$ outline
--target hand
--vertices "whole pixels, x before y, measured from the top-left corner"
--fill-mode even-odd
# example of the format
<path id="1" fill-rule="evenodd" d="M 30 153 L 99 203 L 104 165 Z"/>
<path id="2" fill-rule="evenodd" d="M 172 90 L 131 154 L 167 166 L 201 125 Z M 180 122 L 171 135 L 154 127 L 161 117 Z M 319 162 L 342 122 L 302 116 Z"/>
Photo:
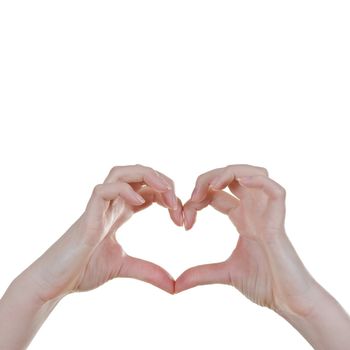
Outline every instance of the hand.
<path id="1" fill-rule="evenodd" d="M 234 286 L 255 303 L 276 310 L 283 310 L 294 313 L 303 314 L 310 312 L 312 305 L 312 292 L 315 282 L 305 268 L 295 252 L 286 235 L 284 226 L 285 214 L 285 190 L 278 184 L 269 178 L 266 169 L 247 165 L 234 165 L 213 170 L 201 175 L 198 179 L 191 198 L 184 206 L 184 220 L 185 228 L 189 229 L 194 225 L 197 212 L 209 205 L 228 216 L 235 226 L 239 234 L 238 243 L 232 254 L 226 261 L 193 267 L 186 271 L 177 279 L 175 291 L 179 292 L 199 285 L 215 283 L 229 284 Z M 227 186 L 233 195 L 222 190 Z"/>
<path id="2" fill-rule="evenodd" d="M 34 282 L 35 289 L 42 301 L 47 301 L 75 291 L 84 291 L 93 289 L 116 277 L 132 277 L 152 284 L 170 293 L 174 291 L 174 280 L 163 268 L 150 262 L 127 255 L 117 241 L 115 235 L 117 229 L 135 213 L 149 206 L 154 202 L 168 208 L 171 217 L 175 224 L 182 226 L 182 205 L 180 201 L 175 195 L 173 181 L 164 175 L 148 167 L 137 165 L 131 166 L 114 167 L 110 172 L 104 183 L 96 186 L 83 214 L 62 237 L 25 271 L 24 275 Z"/>

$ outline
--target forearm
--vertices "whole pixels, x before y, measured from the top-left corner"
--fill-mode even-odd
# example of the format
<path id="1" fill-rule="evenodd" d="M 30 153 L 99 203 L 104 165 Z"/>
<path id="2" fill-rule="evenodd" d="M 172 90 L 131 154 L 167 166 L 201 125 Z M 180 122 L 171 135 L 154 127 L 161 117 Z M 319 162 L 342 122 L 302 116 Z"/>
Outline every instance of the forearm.
<path id="1" fill-rule="evenodd" d="M 350 349 L 350 317 L 338 302 L 325 290 L 320 286 L 314 293 L 314 306 L 312 312 L 308 315 L 301 316 L 282 312 L 279 314 L 283 317 L 295 328 L 299 331 L 302 336 L 312 345 L 314 349 L 321 350 L 343 350 Z"/>
<path id="2" fill-rule="evenodd" d="M 273 270 L 276 276 L 284 276 L 283 282 L 278 286 L 280 299 L 276 301 L 275 311 L 284 318 L 317 350 L 343 350 L 350 349 L 350 320 L 349 316 L 339 303 L 321 286 L 316 282 L 306 269 L 285 233 L 283 233 L 279 238 L 268 246 L 266 251 Z M 298 288 L 294 287 L 298 284 Z"/>
<path id="3" fill-rule="evenodd" d="M 47 302 L 43 302 L 30 288 L 30 281 L 27 281 L 27 276 L 19 275 L 11 284 L 8 288 L 0 301 L 0 350 L 19 350 L 24 349 L 29 345 L 31 341 L 60 299 Z"/>

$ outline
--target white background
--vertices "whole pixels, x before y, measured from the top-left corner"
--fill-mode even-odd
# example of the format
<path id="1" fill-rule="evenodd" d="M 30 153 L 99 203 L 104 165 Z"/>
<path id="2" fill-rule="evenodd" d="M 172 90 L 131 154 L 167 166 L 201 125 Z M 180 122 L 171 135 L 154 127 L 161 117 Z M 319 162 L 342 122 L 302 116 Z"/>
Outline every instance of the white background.
<path id="1" fill-rule="evenodd" d="M 190 196 L 196 177 L 204 171 L 234 163 L 245 163 L 267 167 L 271 177 L 287 188 L 287 232 L 309 271 L 350 311 L 349 256 L 350 169 L 349 165 L 350 67 L 350 9 L 347 1 L 71 1 L 0 1 L 0 126 L 1 178 L 0 287 L 2 294 L 12 279 L 49 247 L 83 211 L 94 185 L 103 181 L 111 166 L 141 163 L 162 171 L 175 180 L 178 194 L 184 201 Z M 69 296 L 58 305 L 31 345 L 32 349 L 259 349 L 310 349 L 308 344 L 289 324 L 267 309 L 255 305 L 231 287 L 216 285 L 199 287 L 175 296 L 169 295 L 149 285 L 129 279 L 116 279 L 94 291 Z M 160 263 L 176 277 L 185 269 L 195 264 L 223 260 L 231 253 L 238 234 L 227 218 L 209 208 L 199 214 L 196 226 L 188 232 L 174 226 L 163 208 L 154 206 L 132 218 L 117 234 L 128 253 Z"/>

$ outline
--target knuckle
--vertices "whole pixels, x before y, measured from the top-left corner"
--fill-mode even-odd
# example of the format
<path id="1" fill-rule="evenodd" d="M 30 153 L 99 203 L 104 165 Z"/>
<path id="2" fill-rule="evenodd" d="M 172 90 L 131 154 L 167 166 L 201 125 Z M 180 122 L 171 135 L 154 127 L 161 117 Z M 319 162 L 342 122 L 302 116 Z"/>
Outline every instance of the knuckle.
<path id="1" fill-rule="evenodd" d="M 284 187 L 280 186 L 279 185 L 276 189 L 276 193 L 278 197 L 284 199 L 286 196 L 286 189 Z"/>
<path id="2" fill-rule="evenodd" d="M 231 164 L 226 167 L 227 168 L 231 169 L 229 170 L 233 170 L 246 171 L 247 169 L 251 169 L 252 167 L 251 165 L 242 163 L 237 163 L 239 164 Z"/>
<path id="3" fill-rule="evenodd" d="M 236 166 L 232 164 L 230 164 L 228 165 L 222 169 L 227 172 L 231 172 L 235 170 L 236 168 Z"/>
<path id="4" fill-rule="evenodd" d="M 151 168 L 147 166 L 143 165 L 139 163 L 138 163 L 133 166 L 136 168 L 141 169 L 149 171 L 151 170 Z"/>
<path id="5" fill-rule="evenodd" d="M 175 183 L 174 182 L 172 179 L 168 178 L 165 179 L 170 183 L 170 185 L 174 188 Z"/>
<path id="6" fill-rule="evenodd" d="M 147 166 L 142 166 L 141 170 L 148 174 L 159 175 L 160 177 L 160 175 L 156 170 L 151 167 Z"/>
<path id="7" fill-rule="evenodd" d="M 263 176 L 268 176 L 268 170 L 264 167 L 257 166 L 256 168 L 260 174 L 265 175 Z"/>
<path id="8" fill-rule="evenodd" d="M 136 164 L 135 166 L 135 170 L 136 169 L 142 174 L 153 175 L 151 174 L 156 175 L 156 171 L 152 168 L 148 166 L 145 166 L 140 164 Z"/>
<path id="9" fill-rule="evenodd" d="M 139 168 L 143 168 L 144 166 L 143 165 L 139 163 L 135 163 L 134 166 L 134 167 Z"/>
<path id="10" fill-rule="evenodd" d="M 174 191 L 175 189 L 175 185 L 173 181 L 169 179 L 165 179 L 168 185 L 170 185 L 170 190 Z"/>
<path id="11" fill-rule="evenodd" d="M 103 185 L 101 184 L 97 184 L 93 189 L 93 194 L 96 196 L 100 196 L 102 192 L 103 188 Z"/>
<path id="12" fill-rule="evenodd" d="M 121 166 L 113 166 L 110 171 L 110 174 L 114 174 L 118 172 L 121 168 Z"/>
<path id="13" fill-rule="evenodd" d="M 198 185 L 202 183 L 204 181 L 205 177 L 206 174 L 202 174 L 200 175 L 199 175 L 196 181 L 196 185 Z"/>
<path id="14" fill-rule="evenodd" d="M 263 175 L 268 176 L 269 175 L 268 170 L 264 167 L 260 167 L 260 169 Z"/>
<path id="15" fill-rule="evenodd" d="M 118 180 L 114 182 L 114 187 L 118 189 L 122 189 L 129 188 L 130 185 L 127 183 L 123 181 Z"/>

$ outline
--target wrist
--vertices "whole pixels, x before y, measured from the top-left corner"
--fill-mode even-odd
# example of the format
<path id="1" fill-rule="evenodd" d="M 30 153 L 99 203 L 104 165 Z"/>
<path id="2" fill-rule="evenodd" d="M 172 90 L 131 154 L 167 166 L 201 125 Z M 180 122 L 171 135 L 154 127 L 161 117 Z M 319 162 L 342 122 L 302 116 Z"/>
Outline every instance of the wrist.
<path id="1" fill-rule="evenodd" d="M 50 300 L 44 300 L 42 299 L 32 278 L 24 272 L 17 277 L 10 285 L 6 291 L 3 297 L 4 302 L 12 308 L 12 307 L 20 313 L 33 316 L 35 318 L 39 315 L 38 319 L 44 314 L 48 315 L 57 304 L 64 296 Z"/>
<path id="2" fill-rule="evenodd" d="M 310 294 L 308 301 L 309 307 L 307 312 L 302 314 L 280 310 L 276 312 L 287 321 L 311 344 L 314 349 L 323 350 L 329 349 L 336 350 L 348 349 L 350 345 L 350 317 L 334 297 L 327 292 L 324 288 L 319 285 Z"/>
<path id="3" fill-rule="evenodd" d="M 22 272 L 20 275 L 15 278 L 9 286 L 4 296 L 7 296 L 12 299 L 17 300 L 21 300 L 27 304 L 32 306 L 34 308 L 39 308 L 44 305 L 44 301 L 40 297 L 38 293 L 34 282 L 26 272 Z"/>
<path id="4" fill-rule="evenodd" d="M 36 333 L 55 306 L 59 300 L 51 300 L 47 302 L 43 302 L 32 287 L 27 276 L 21 274 L 9 286 L 0 301 L 0 349 L 23 349 L 27 347 Z"/>
<path id="5" fill-rule="evenodd" d="M 301 295 L 297 296 L 293 298 L 293 302 L 289 301 L 283 301 L 279 302 L 274 311 L 285 319 L 289 321 L 300 321 L 305 322 L 314 318 L 317 313 L 319 309 L 319 305 L 325 300 L 326 296 L 324 295 L 325 291 L 316 281 L 311 278 L 307 290 Z"/>
<path id="6" fill-rule="evenodd" d="M 278 313 L 286 316 L 291 315 L 298 317 L 303 317 L 312 314 L 316 304 L 317 300 L 321 297 L 323 289 L 312 276 L 308 271 L 301 260 L 290 241 L 285 231 L 281 231 L 275 238 L 270 240 L 264 244 L 264 249 L 269 262 L 274 282 L 274 310 Z"/>

